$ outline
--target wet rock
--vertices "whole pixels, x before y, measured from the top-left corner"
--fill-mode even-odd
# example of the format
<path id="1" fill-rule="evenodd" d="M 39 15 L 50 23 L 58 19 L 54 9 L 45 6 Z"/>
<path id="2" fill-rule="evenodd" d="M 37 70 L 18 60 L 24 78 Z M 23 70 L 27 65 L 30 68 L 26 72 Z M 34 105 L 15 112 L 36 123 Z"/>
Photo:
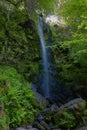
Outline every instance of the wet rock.
<path id="1" fill-rule="evenodd" d="M 63 130 L 59 128 L 60 129 L 52 129 L 55 130 Z"/>
<path id="2" fill-rule="evenodd" d="M 85 126 L 81 127 L 74 130 L 87 130 L 87 126 Z"/>
<path id="3" fill-rule="evenodd" d="M 45 130 L 45 129 L 42 125 L 38 123 L 37 126 L 38 129 L 41 130 Z"/>
<path id="4" fill-rule="evenodd" d="M 48 106 L 49 104 L 49 103 L 42 95 L 37 92 L 34 91 L 34 94 L 37 101 L 41 104 L 45 106 Z"/>
<path id="5" fill-rule="evenodd" d="M 45 108 L 42 112 L 44 114 L 48 113 L 48 112 L 52 113 L 50 112 L 57 112 L 66 108 L 68 109 L 72 109 L 75 110 L 73 109 L 81 110 L 85 109 L 86 105 L 85 99 L 84 101 L 82 98 L 77 98 L 75 99 L 74 99 L 63 105 L 62 104 L 59 108 L 56 104 L 51 105 L 49 108 Z"/>
<path id="6" fill-rule="evenodd" d="M 50 108 L 51 111 L 55 111 L 58 110 L 59 107 L 55 104 L 52 104 Z"/>
<path id="7" fill-rule="evenodd" d="M 22 128 L 24 127 L 20 127 L 15 130 L 28 130 L 24 128 Z"/>
<path id="8" fill-rule="evenodd" d="M 39 122 L 40 121 L 44 120 L 44 117 L 40 114 L 38 118 Z"/>
<path id="9" fill-rule="evenodd" d="M 85 109 L 86 105 L 85 99 L 84 101 L 82 98 L 77 98 L 75 99 L 74 99 L 65 104 L 58 108 L 58 111 L 63 110 L 65 108 L 71 109 L 74 110 L 74 109 L 81 110 Z"/>
<path id="10" fill-rule="evenodd" d="M 41 111 L 38 117 L 36 118 L 34 124 L 32 125 L 40 130 L 52 130 L 50 129 L 55 130 L 61 130 L 60 128 L 58 129 L 52 129 L 55 127 L 53 126 L 58 124 L 57 121 L 57 119 L 58 121 L 60 117 L 61 119 L 61 117 L 65 111 L 66 109 L 65 109 L 66 107 L 68 111 L 69 110 L 70 110 L 72 114 L 72 111 L 76 110 L 76 112 L 79 111 L 79 112 L 82 111 L 80 112 L 84 111 L 85 108 L 86 110 L 86 101 L 81 98 L 78 98 L 74 99 L 63 105 L 59 107 L 55 104 L 50 105 L 50 106 L 45 108 L 45 109 Z M 85 129 L 76 129 L 79 130 L 87 130 Z M 51 126 L 50 124 L 51 122 Z M 32 130 L 31 128 L 30 130 Z"/>
<path id="11" fill-rule="evenodd" d="M 40 129 L 34 128 L 31 127 L 33 126 L 27 126 L 27 128 L 20 127 L 15 130 L 38 130 Z"/>
<path id="12" fill-rule="evenodd" d="M 29 128 L 31 129 L 26 129 L 29 130 L 40 130 L 36 128 Z"/>
<path id="13" fill-rule="evenodd" d="M 45 108 L 42 112 L 41 114 L 44 114 L 49 112 L 50 110 L 51 112 L 50 106 L 49 108 Z"/>
<path id="14" fill-rule="evenodd" d="M 52 121 L 51 123 L 50 121 L 49 126 L 47 130 L 52 130 L 52 129 L 54 125 Z"/>
<path id="15" fill-rule="evenodd" d="M 33 126 L 29 125 L 28 124 L 27 129 L 31 129 L 32 127 Z"/>
<path id="16" fill-rule="evenodd" d="M 47 129 L 48 128 L 48 124 L 44 121 L 42 121 L 41 120 L 40 125 Z"/>

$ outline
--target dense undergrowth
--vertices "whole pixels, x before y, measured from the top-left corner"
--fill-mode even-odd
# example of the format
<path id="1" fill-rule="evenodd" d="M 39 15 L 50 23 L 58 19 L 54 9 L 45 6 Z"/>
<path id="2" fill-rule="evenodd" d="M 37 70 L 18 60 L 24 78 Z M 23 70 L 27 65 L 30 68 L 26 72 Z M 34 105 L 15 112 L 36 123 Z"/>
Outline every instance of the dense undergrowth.
<path id="1" fill-rule="evenodd" d="M 24 79 L 14 68 L 6 66 L 0 66 L 0 105 L 2 105 L 3 106 L 1 110 L 2 112 L 0 114 L 0 129 L 2 129 L 6 124 L 11 127 L 16 127 L 22 125 L 32 124 L 34 120 L 35 117 L 38 113 L 43 107 L 36 101 L 33 93 L 31 89 L 31 84 L 30 84 L 25 80 Z"/>
<path id="2" fill-rule="evenodd" d="M 87 122 L 87 110 L 86 101 L 84 100 L 81 101 L 81 100 L 77 103 L 70 106 L 72 107 L 65 107 L 61 106 L 63 107 L 58 111 L 55 111 L 51 112 L 53 111 L 48 111 L 45 115 L 45 121 L 49 123 L 49 122 L 53 122 L 54 123 L 53 128 L 56 129 L 61 128 L 63 130 L 71 130 L 77 127 L 77 128 L 81 126 L 86 124 Z"/>
<path id="3" fill-rule="evenodd" d="M 86 11 L 87 1 L 85 0 L 79 0 L 77 5 L 76 0 L 72 0 L 70 1 L 68 0 L 64 2 L 63 1 L 60 3 L 60 7 L 58 11 L 59 11 L 59 15 L 63 17 L 63 18 L 66 23 L 65 27 L 59 27 L 55 28 L 55 31 L 58 37 L 57 38 L 55 45 L 56 46 L 54 50 L 54 53 L 56 50 L 55 56 L 56 56 L 55 58 L 57 66 L 61 69 L 61 72 L 60 72 L 64 79 L 66 83 L 69 83 L 69 85 L 73 85 L 73 86 L 75 89 L 77 85 L 77 89 L 84 88 L 86 89 L 87 83 L 87 63 L 87 40 L 86 36 L 87 32 L 87 16 Z M 58 55 L 58 59 L 57 57 Z M 84 87 L 81 87 L 82 86 Z"/>

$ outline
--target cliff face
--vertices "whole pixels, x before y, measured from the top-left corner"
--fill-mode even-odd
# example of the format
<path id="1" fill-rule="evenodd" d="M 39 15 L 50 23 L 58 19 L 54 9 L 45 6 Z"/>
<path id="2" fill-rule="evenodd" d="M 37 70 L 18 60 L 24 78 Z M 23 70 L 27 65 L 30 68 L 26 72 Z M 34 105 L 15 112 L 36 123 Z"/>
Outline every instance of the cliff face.
<path id="1" fill-rule="evenodd" d="M 17 7 L 13 6 L 14 8 L 10 8 L 9 11 L 6 7 L 8 6 L 3 6 L 5 5 L 0 3 L 1 10 L 0 15 L 1 19 L 0 24 L 1 29 L 0 34 L 0 62 L 2 65 L 6 64 L 14 67 L 28 79 L 31 77 L 31 73 L 33 73 L 38 70 L 39 53 L 39 40 L 38 38 L 36 26 L 34 21 L 28 17 L 28 15 L 25 8 L 24 7 L 21 11 L 20 8 L 16 8 Z M 10 6 L 9 2 L 8 5 L 9 6 Z"/>

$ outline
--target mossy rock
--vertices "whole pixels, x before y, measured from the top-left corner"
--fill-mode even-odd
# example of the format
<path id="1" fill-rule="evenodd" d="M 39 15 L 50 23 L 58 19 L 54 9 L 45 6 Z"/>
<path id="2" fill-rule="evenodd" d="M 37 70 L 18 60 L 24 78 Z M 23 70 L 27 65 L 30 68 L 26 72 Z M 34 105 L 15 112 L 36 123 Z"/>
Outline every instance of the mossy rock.
<path id="1" fill-rule="evenodd" d="M 85 124 L 83 123 L 87 123 L 87 116 L 86 101 L 84 100 L 80 101 L 77 103 L 77 104 L 76 108 L 72 109 L 66 108 L 64 108 L 56 112 L 55 111 L 53 115 L 53 119 L 55 126 L 54 124 L 54 128 L 59 128 L 59 127 L 70 130 L 70 129 L 76 127 L 74 126 L 79 126 Z"/>
<path id="2" fill-rule="evenodd" d="M 61 127 L 69 129 L 70 128 L 74 127 L 76 125 L 75 121 L 75 117 L 74 117 L 73 113 L 66 109 L 62 110 L 64 111 L 60 111 L 56 113 L 54 113 L 54 118 L 53 116 L 55 127 L 56 128 L 57 128 Z"/>

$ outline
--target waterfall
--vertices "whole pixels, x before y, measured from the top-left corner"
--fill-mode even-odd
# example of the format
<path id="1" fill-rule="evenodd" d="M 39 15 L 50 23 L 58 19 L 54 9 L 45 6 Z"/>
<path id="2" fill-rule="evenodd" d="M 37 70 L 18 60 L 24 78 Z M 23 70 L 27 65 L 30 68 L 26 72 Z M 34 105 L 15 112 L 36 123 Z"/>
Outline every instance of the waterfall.
<path id="1" fill-rule="evenodd" d="M 47 52 L 46 47 L 46 43 L 44 38 L 43 29 L 43 21 L 42 17 L 39 16 L 38 21 L 38 32 L 40 40 L 42 52 L 42 56 L 43 68 L 43 76 L 42 87 L 41 85 L 42 89 L 41 87 L 43 94 L 43 95 L 45 98 L 49 98 L 50 96 L 50 90 L 49 81 L 49 77 L 48 64 Z"/>
<path id="2" fill-rule="evenodd" d="M 54 66 L 54 59 L 52 55 L 51 45 L 52 39 L 52 34 L 50 29 L 48 25 L 46 29 L 46 32 L 47 30 L 46 34 L 48 38 L 47 39 L 46 41 L 44 38 L 44 29 L 43 20 L 41 16 L 39 16 L 38 21 L 38 33 L 40 41 L 41 47 L 42 57 L 42 61 L 43 69 L 42 67 L 43 73 L 40 73 L 39 85 L 38 89 L 39 87 L 39 89 L 38 93 L 39 91 L 42 95 L 43 96 L 53 102 L 61 102 L 63 103 L 65 101 L 69 101 L 67 100 L 73 99 L 74 95 L 73 97 L 73 93 L 72 90 L 66 87 L 65 86 L 63 82 L 60 81 L 62 81 L 59 75 L 56 71 L 55 67 Z M 57 76 L 59 80 L 57 82 L 55 79 L 56 75 Z M 47 46 L 48 46 L 50 47 L 46 47 Z"/>

